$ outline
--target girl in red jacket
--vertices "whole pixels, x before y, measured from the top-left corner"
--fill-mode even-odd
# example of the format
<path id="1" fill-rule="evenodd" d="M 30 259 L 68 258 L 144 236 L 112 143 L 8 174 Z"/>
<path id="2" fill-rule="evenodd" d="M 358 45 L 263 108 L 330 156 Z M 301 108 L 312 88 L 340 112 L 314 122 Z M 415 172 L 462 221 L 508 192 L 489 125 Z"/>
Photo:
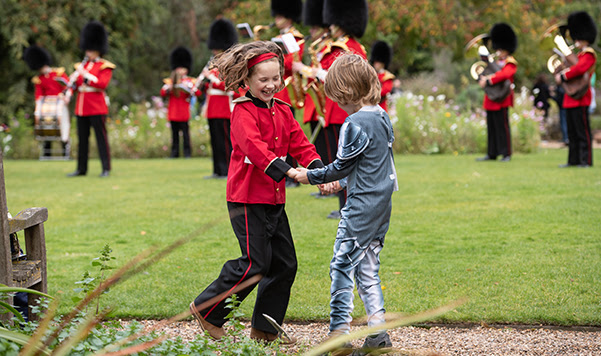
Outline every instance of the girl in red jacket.
<path id="1" fill-rule="evenodd" d="M 281 324 L 284 319 L 297 268 L 295 249 L 285 209 L 285 177 L 295 178 L 297 171 L 285 162 L 288 153 L 305 167 L 323 167 L 322 161 L 291 112 L 289 105 L 273 97 L 283 86 L 283 56 L 279 47 L 274 42 L 253 42 L 234 46 L 216 58 L 214 63 L 226 84 L 226 91 L 249 86 L 245 96 L 234 100 L 235 105 L 231 117 L 231 139 L 233 148 L 228 174 L 226 197 L 231 223 L 241 249 L 241 257 L 225 263 L 218 278 L 205 289 L 189 306 L 201 327 L 217 340 L 224 335 L 223 325 L 230 310 L 226 308 L 226 298 L 235 293 L 241 302 L 258 285 L 257 297 L 251 324 L 250 338 L 269 342 L 274 341 L 279 333 L 262 315 L 267 314 Z M 295 340 L 282 340 L 289 343 Z"/>

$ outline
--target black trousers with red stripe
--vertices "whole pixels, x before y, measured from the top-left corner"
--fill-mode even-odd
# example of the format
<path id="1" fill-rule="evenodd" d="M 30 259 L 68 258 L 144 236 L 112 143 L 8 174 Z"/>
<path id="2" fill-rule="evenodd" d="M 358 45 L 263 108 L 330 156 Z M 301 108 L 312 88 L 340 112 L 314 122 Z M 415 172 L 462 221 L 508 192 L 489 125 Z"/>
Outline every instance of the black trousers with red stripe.
<path id="1" fill-rule="evenodd" d="M 230 136 L 230 119 L 220 119 L 217 118 L 213 119 L 209 119 L 208 121 L 210 133 L 213 163 L 213 175 L 224 177 L 228 175 L 229 162 L 232 150 L 232 146 Z"/>
<path id="2" fill-rule="evenodd" d="M 103 171 L 111 171 L 110 152 L 108 138 L 105 123 L 106 115 L 94 115 L 92 116 L 77 116 L 78 152 L 78 158 L 77 171 L 82 174 L 86 174 L 88 167 L 89 141 L 90 131 L 91 127 L 94 130 L 97 144 L 98 151 Z"/>
<path id="3" fill-rule="evenodd" d="M 585 165 L 592 166 L 593 162 L 593 158 L 592 141 L 588 108 L 586 105 L 581 107 L 571 108 L 566 109 L 566 117 L 568 132 L 569 144 L 568 165 Z"/>
<path id="4" fill-rule="evenodd" d="M 487 133 L 488 137 L 487 142 L 488 146 L 487 151 L 488 158 L 495 159 L 500 155 L 503 157 L 508 157 L 512 155 L 511 144 L 511 135 L 508 112 L 509 108 L 502 108 L 499 110 L 487 110 Z"/>
<path id="5" fill-rule="evenodd" d="M 297 259 L 287 216 L 283 205 L 247 204 L 227 202 L 231 223 L 238 240 L 242 255 L 238 259 L 227 261 L 223 266 L 219 277 L 208 286 L 194 301 L 196 306 L 217 297 L 215 303 L 200 312 L 203 318 L 215 326 L 222 326 L 226 321 L 226 317 L 230 310 L 225 308 L 227 298 L 236 287 L 249 278 L 259 274 L 263 276 L 258 283 L 258 290 L 251 324 L 254 328 L 277 335 L 277 332 L 262 315 L 264 313 L 272 317 L 281 325 L 285 316 L 289 301 L 291 288 L 294 281 L 297 269 Z M 257 284 L 256 283 L 236 293 L 239 301 L 244 300 Z"/>

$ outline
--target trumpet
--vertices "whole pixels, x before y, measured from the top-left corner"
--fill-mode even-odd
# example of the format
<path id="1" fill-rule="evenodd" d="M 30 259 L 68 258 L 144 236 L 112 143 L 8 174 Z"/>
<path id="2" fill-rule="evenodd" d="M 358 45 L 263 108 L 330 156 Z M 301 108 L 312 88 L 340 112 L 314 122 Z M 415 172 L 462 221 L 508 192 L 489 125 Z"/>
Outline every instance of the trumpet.
<path id="1" fill-rule="evenodd" d="M 487 76 L 495 73 L 501 69 L 495 60 L 495 55 L 490 53 L 486 45 L 490 39 L 489 35 L 485 33 L 477 36 L 469 42 L 464 49 L 465 54 L 472 53 L 475 49 L 480 60 L 479 60 L 470 66 L 470 74 L 474 80 L 479 80 L 481 76 Z M 501 82 L 493 85 L 485 85 L 484 90 L 489 99 L 496 102 L 500 102 L 506 98 L 511 92 L 511 84 L 510 80 L 505 80 Z"/>
<path id="2" fill-rule="evenodd" d="M 560 73 L 567 68 L 574 65 L 578 62 L 578 58 L 572 51 L 574 47 L 572 44 L 568 44 L 566 37 L 567 25 L 563 24 L 557 24 L 548 28 L 544 33 L 541 40 L 541 46 L 547 48 L 552 47 L 553 53 L 547 61 L 547 69 L 554 75 Z M 591 73 L 587 72 L 583 75 L 561 83 L 567 95 L 577 100 L 583 97 L 588 91 Z"/>

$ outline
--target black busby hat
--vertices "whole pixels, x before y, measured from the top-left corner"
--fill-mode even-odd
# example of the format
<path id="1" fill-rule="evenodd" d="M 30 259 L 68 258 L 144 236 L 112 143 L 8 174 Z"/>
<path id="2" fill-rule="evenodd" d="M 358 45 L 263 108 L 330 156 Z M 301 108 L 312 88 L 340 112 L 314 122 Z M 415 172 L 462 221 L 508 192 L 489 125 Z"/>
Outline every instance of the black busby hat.
<path id="1" fill-rule="evenodd" d="M 303 16 L 303 24 L 307 26 L 312 26 L 327 27 L 328 25 L 324 22 L 323 13 L 323 8 L 324 0 L 306 0 L 303 5 L 302 18 Z"/>
<path id="2" fill-rule="evenodd" d="M 33 45 L 27 48 L 26 48 L 23 55 L 23 59 L 32 70 L 38 70 L 44 66 L 51 64 L 51 59 L 49 53 L 45 49 L 40 47 L 36 45 Z"/>
<path id="3" fill-rule="evenodd" d="M 590 44 L 594 44 L 596 39 L 597 33 L 597 29 L 594 21 L 588 13 L 584 11 L 571 13 L 568 17 L 567 24 L 569 30 L 570 36 L 573 40 L 582 40 L 586 41 Z"/>
<path id="4" fill-rule="evenodd" d="M 187 68 L 189 73 L 191 71 L 192 59 L 192 54 L 186 47 L 180 46 L 172 50 L 170 54 L 170 65 L 172 70 L 177 69 L 175 68 L 182 67 Z"/>
<path id="5" fill-rule="evenodd" d="M 497 23 L 491 28 L 490 33 L 490 41 L 491 39 L 493 50 L 502 49 L 507 51 L 511 53 L 515 52 L 517 45 L 517 38 L 515 33 L 509 25 L 505 23 Z"/>
<path id="6" fill-rule="evenodd" d="M 299 22 L 301 18 L 302 9 L 303 5 L 301 0 L 271 0 L 271 13 L 272 17 L 279 15 L 290 19 L 294 22 Z"/>
<path id="7" fill-rule="evenodd" d="M 338 26 L 347 34 L 359 38 L 363 36 L 368 22 L 368 6 L 366 0 L 325 0 L 323 14 L 325 23 Z"/>
<path id="8" fill-rule="evenodd" d="M 225 19 L 217 19 L 211 24 L 209 32 L 209 36 L 207 44 L 209 49 L 214 50 L 226 50 L 230 47 L 238 42 L 238 34 L 236 29 L 230 21 Z"/>
<path id="9" fill-rule="evenodd" d="M 81 32 L 80 39 L 80 49 L 84 51 L 89 50 L 93 50 L 98 51 L 102 56 L 108 52 L 108 35 L 103 24 L 98 21 L 89 21 L 84 27 Z"/>
<path id="10" fill-rule="evenodd" d="M 390 47 L 386 42 L 382 41 L 376 41 L 373 45 L 371 49 L 371 54 L 370 61 L 371 63 L 378 62 L 384 63 L 385 68 L 388 68 L 391 60 L 392 55 L 392 51 Z"/>

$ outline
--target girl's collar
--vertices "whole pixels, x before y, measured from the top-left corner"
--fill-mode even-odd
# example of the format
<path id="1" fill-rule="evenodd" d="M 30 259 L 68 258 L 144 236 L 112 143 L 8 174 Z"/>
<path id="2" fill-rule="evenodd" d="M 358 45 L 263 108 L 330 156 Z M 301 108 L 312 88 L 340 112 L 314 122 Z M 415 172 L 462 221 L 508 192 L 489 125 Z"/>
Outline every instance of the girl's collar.
<path id="1" fill-rule="evenodd" d="M 246 94 L 245 96 L 249 97 L 252 101 L 254 105 L 260 108 L 269 108 L 273 107 L 274 101 L 273 97 L 271 100 L 271 101 L 270 105 L 269 105 L 260 99 L 254 96 L 249 89 Z"/>

